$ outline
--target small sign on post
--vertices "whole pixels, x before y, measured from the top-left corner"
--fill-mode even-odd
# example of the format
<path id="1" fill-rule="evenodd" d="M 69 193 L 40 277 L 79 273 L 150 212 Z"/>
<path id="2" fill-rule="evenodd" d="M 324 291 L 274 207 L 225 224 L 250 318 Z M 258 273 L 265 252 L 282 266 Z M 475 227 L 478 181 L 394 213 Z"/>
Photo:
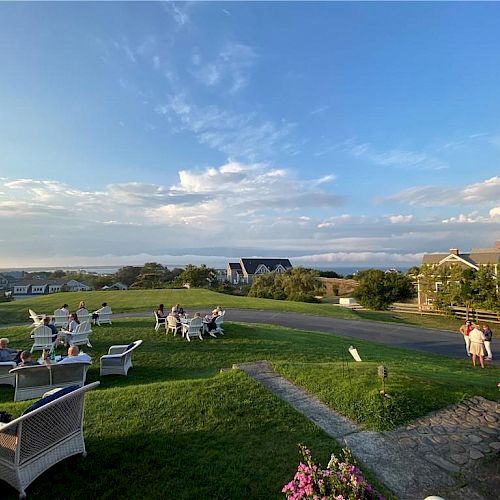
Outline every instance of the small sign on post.
<path id="1" fill-rule="evenodd" d="M 356 348 L 352 346 L 350 346 L 348 350 L 356 362 L 361 362 L 362 360 Z"/>

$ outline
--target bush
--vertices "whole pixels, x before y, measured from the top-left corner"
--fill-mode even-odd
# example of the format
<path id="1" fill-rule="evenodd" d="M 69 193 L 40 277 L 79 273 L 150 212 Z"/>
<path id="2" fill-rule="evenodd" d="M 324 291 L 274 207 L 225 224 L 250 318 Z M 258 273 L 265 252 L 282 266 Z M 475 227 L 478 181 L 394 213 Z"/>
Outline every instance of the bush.
<path id="1" fill-rule="evenodd" d="M 286 497 L 295 500 L 317 499 L 328 500 L 354 500 L 383 499 L 364 478 L 362 473 L 355 465 L 349 450 L 343 449 L 344 456 L 341 462 L 333 453 L 326 469 L 323 469 L 313 461 L 310 451 L 304 445 L 299 445 L 303 461 L 299 465 L 293 480 L 284 486 L 282 490 Z"/>

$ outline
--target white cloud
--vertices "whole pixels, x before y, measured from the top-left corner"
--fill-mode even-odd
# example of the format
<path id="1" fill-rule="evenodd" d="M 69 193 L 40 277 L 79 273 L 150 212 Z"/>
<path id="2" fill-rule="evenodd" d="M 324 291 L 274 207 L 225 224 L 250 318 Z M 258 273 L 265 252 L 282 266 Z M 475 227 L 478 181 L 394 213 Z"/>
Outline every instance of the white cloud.
<path id="1" fill-rule="evenodd" d="M 380 151 L 368 142 L 360 143 L 353 139 L 349 139 L 340 143 L 331 145 L 316 153 L 317 156 L 321 156 L 329 152 L 336 151 L 346 152 L 355 157 L 382 166 L 389 167 L 428 170 L 440 170 L 448 168 L 448 164 L 424 151 L 415 151 L 399 148 L 393 148 L 386 151 Z"/>
<path id="2" fill-rule="evenodd" d="M 388 197 L 383 201 L 388 201 L 406 203 L 412 206 L 434 207 L 469 204 L 474 204 L 483 205 L 492 202 L 496 203 L 500 198 L 500 177 L 496 176 L 483 181 L 460 187 L 419 186 L 409 188 Z"/>
<path id="3" fill-rule="evenodd" d="M 490 217 L 492 218 L 496 218 L 500 217 L 500 205 L 499 207 L 495 207 L 490 210 L 489 213 Z"/>
<path id="4" fill-rule="evenodd" d="M 215 105 L 201 107 L 189 101 L 185 93 L 178 93 L 170 96 L 169 103 L 155 107 L 157 113 L 179 121 L 182 129 L 193 132 L 196 136 L 199 143 L 204 144 L 233 158 L 244 158 L 252 161 L 259 157 L 267 157 L 272 156 L 277 152 L 292 151 L 286 141 L 292 132 L 295 125 L 284 121 L 279 123 L 268 120 L 263 120 L 254 113 L 246 114 L 238 114 L 226 111 Z"/>
<path id="5" fill-rule="evenodd" d="M 393 224 L 396 224 L 407 223 L 413 220 L 414 215 L 390 215 L 392 216 L 388 216 L 388 220 Z"/>
<path id="6" fill-rule="evenodd" d="M 234 93 L 247 86 L 250 78 L 250 71 L 258 57 L 257 53 L 253 47 L 234 41 L 230 41 L 225 43 L 218 53 L 213 59 L 203 63 L 201 55 L 197 48 L 193 53 L 191 60 L 194 66 L 192 73 L 199 82 L 209 87 L 225 83 L 229 92 Z"/>

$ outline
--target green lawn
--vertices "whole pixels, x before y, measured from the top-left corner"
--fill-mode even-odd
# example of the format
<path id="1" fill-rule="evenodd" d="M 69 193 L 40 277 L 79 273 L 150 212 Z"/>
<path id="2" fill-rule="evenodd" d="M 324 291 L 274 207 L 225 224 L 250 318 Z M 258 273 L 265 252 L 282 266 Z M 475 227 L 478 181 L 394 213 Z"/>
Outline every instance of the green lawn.
<path id="1" fill-rule="evenodd" d="M 34 309 L 37 314 L 46 313 L 50 314 L 64 303 L 68 303 L 71 311 L 75 311 L 80 300 L 85 300 L 87 307 L 90 311 L 96 310 L 104 301 L 108 302 L 114 312 L 142 311 L 155 309 L 159 303 L 164 303 L 167 308 L 177 303 L 181 303 L 185 308 L 192 310 L 198 307 L 209 308 L 219 304 L 227 308 L 242 308 L 266 310 L 287 311 L 317 315 L 337 317 L 348 319 L 363 319 L 410 324 L 431 328 L 439 328 L 457 331 L 461 322 L 451 318 L 440 316 L 422 316 L 413 314 L 367 311 L 357 311 L 329 304 L 311 304 L 298 302 L 242 297 L 218 293 L 204 289 L 157 289 L 147 290 L 72 292 L 60 293 L 17 300 L 6 303 L 0 303 L 0 325 L 24 322 L 28 320 L 28 308 Z"/>
<path id="2" fill-rule="evenodd" d="M 313 454 L 325 465 L 331 452 L 338 450 L 336 442 L 239 371 L 219 372 L 237 362 L 267 359 L 283 374 L 317 395 L 325 402 L 369 428 L 388 428 L 474 394 L 479 394 L 491 399 L 497 397 L 496 383 L 500 374 L 498 369 L 473 370 L 466 360 L 456 360 L 359 341 L 356 345 L 365 360 L 362 364 L 349 363 L 343 370 L 342 358 L 351 340 L 321 334 L 260 325 L 227 324 L 225 337 L 189 343 L 179 337 L 165 336 L 164 332 L 154 333 L 151 320 L 117 320 L 113 325 L 96 328 L 92 340 L 94 347 L 88 350 L 95 362 L 88 375 L 88 382 L 99 379 L 98 360 L 110 344 L 122 344 L 141 338 L 145 343 L 135 352 L 134 365 L 128 377 L 110 376 L 101 378 L 101 387 L 87 395 L 85 429 L 88 458 L 73 457 L 57 465 L 38 479 L 27 491 L 34 498 L 279 498 L 281 486 L 291 478 L 298 461 L 297 443 L 305 443 L 313 450 Z M 13 389 L 4 385 L 0 389 L 0 409 L 17 415 L 30 403 L 13 401 Z M 389 368 L 387 408 L 382 408 L 378 394 L 379 382 L 376 377 L 376 367 L 382 360 Z M 27 327 L 13 327 L 4 331 L 14 347 L 24 348 L 30 345 Z M 2 484 L 2 497 L 15 498 L 15 492 Z"/>

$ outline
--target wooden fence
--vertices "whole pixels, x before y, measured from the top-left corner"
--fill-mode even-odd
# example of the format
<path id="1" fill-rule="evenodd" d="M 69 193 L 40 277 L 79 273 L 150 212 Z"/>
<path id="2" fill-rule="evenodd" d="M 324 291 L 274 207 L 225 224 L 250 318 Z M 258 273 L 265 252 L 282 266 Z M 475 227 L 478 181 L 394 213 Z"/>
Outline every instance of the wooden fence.
<path id="1" fill-rule="evenodd" d="M 435 310 L 428 306 L 420 306 L 417 304 L 399 303 L 395 303 L 389 308 L 393 311 L 407 313 L 425 315 L 440 315 L 447 314 L 443 311 Z M 479 310 L 473 310 L 469 309 L 468 318 L 479 323 L 481 322 L 488 323 L 500 323 L 500 312 L 495 312 Z M 451 307 L 451 313 L 458 319 L 466 320 L 467 315 L 467 309 L 464 307 Z"/>

